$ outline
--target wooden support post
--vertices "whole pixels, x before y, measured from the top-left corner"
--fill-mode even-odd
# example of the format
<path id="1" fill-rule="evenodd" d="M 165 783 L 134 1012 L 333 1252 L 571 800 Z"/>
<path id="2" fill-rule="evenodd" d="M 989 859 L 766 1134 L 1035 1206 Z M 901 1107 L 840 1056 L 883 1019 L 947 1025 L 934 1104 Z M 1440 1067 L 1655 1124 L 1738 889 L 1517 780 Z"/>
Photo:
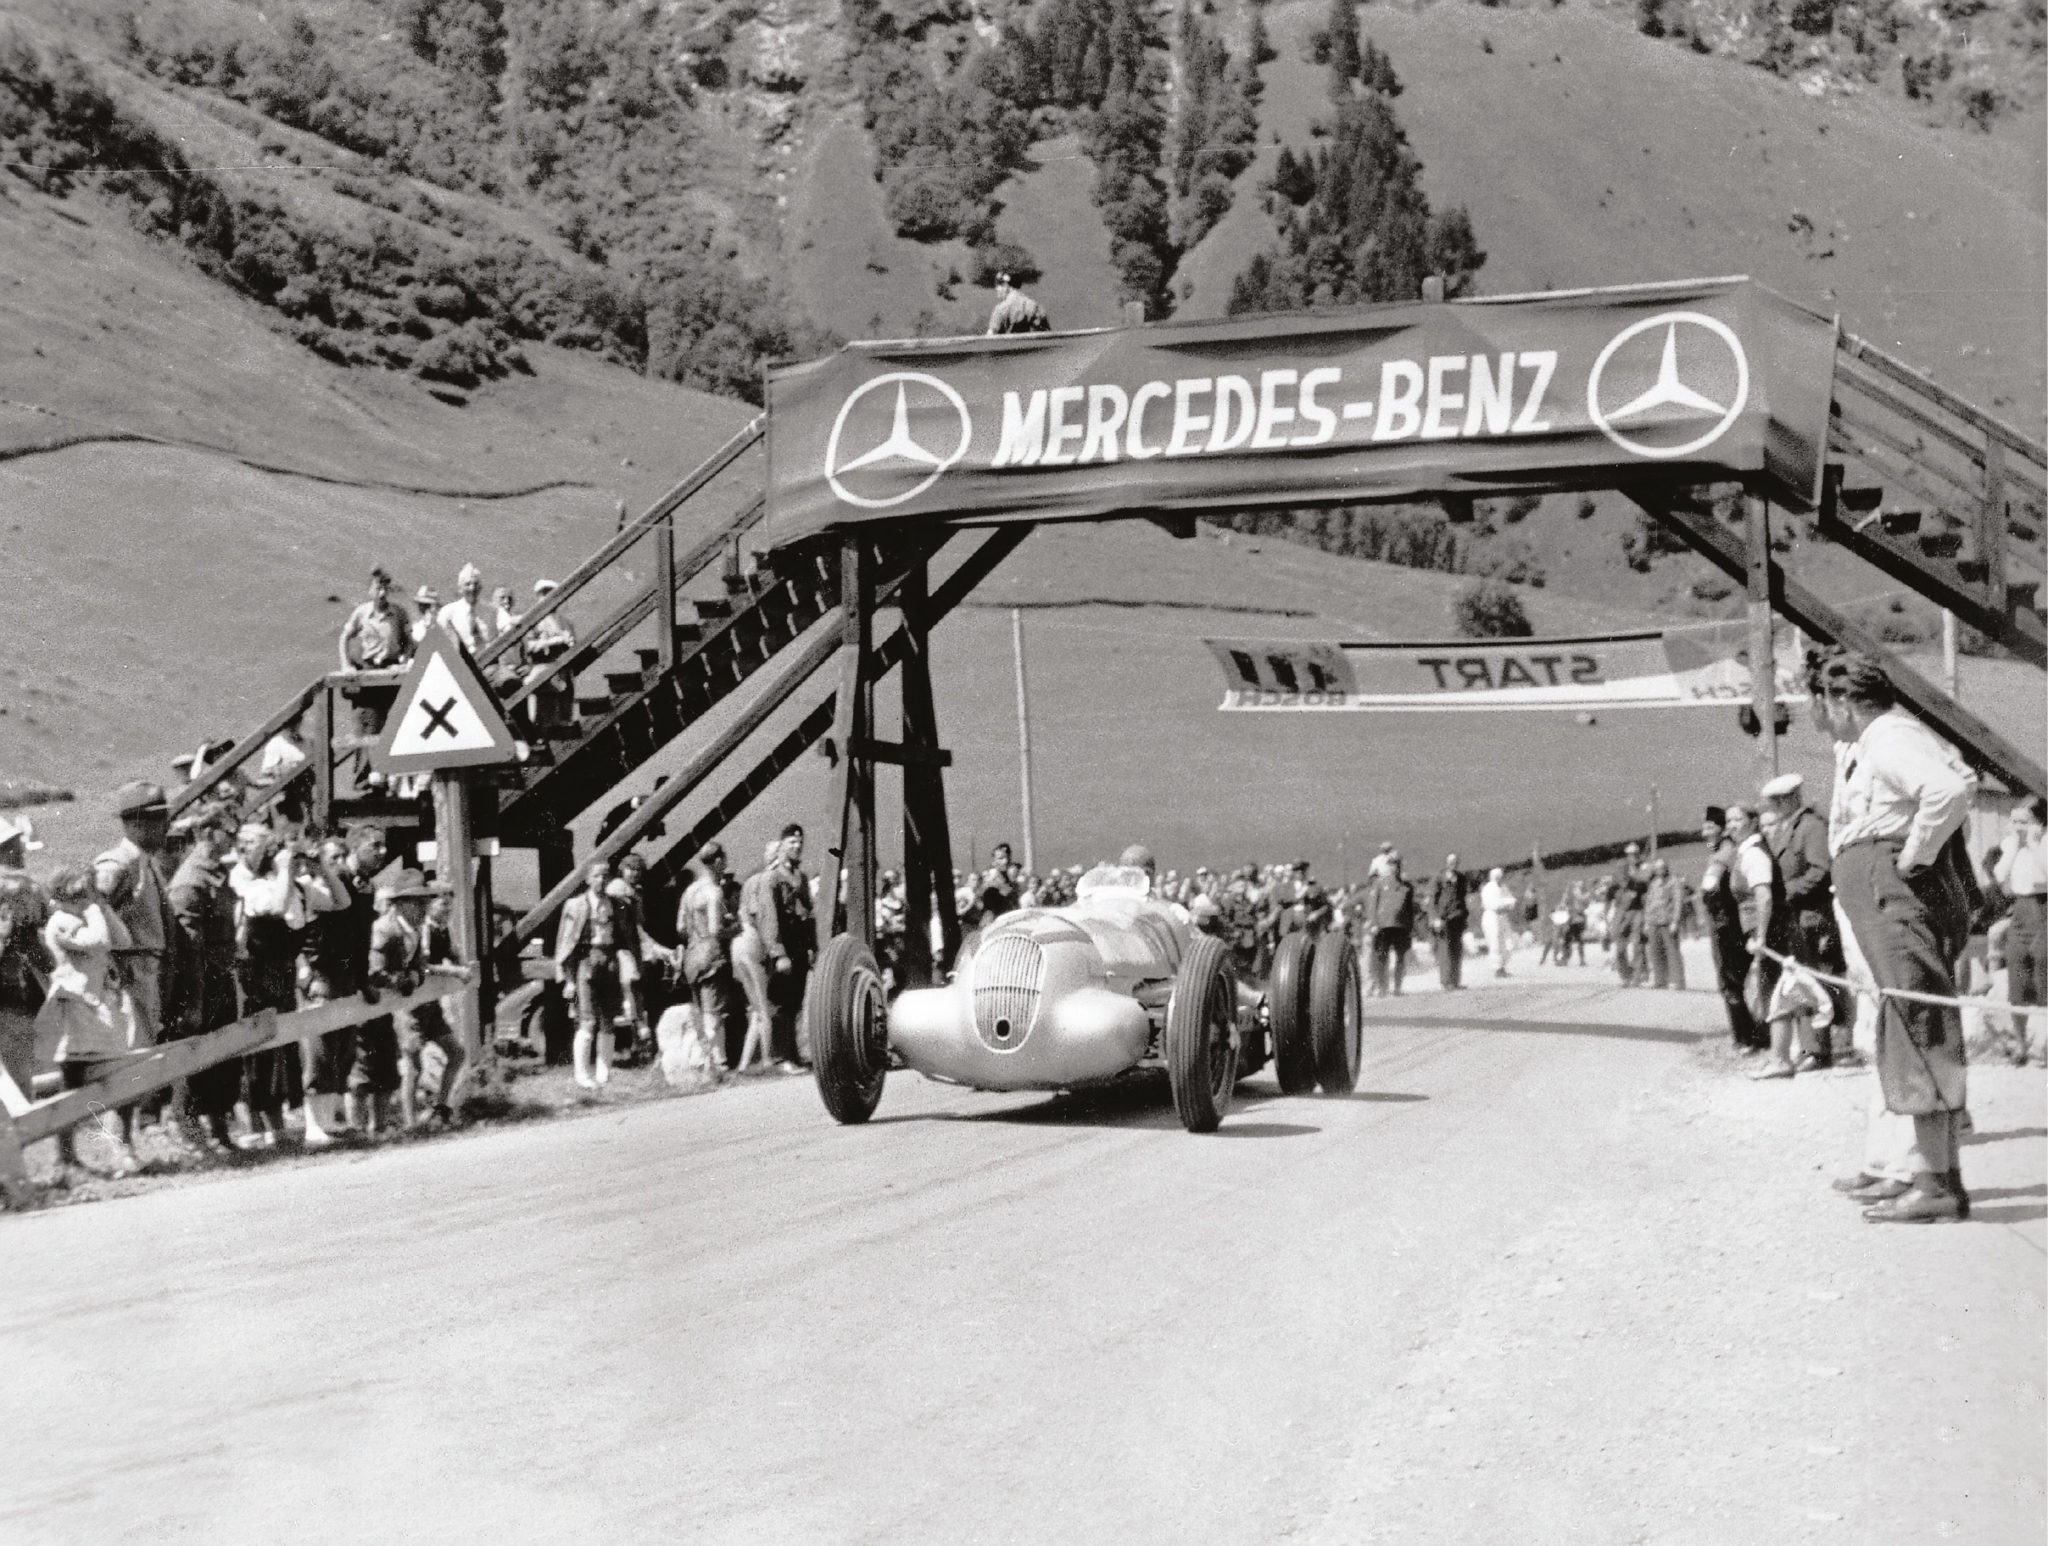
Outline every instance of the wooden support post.
<path id="1" fill-rule="evenodd" d="M 479 961 L 481 936 L 477 911 L 477 891 L 471 863 L 473 852 L 468 771 L 457 767 L 433 774 L 433 802 L 436 826 L 436 874 L 441 883 L 449 888 L 451 941 L 458 961 L 468 967 Z M 456 1032 L 477 1085 L 485 1083 L 488 1075 L 484 1060 L 489 1049 L 483 1036 L 478 988 L 473 980 L 456 998 Z"/>
<path id="2" fill-rule="evenodd" d="M 335 689 L 331 680 L 323 680 L 314 698 L 313 709 L 314 722 L 310 739 L 314 786 L 312 806 L 312 823 L 316 831 L 328 832 L 334 829 L 333 814 L 335 752 Z"/>
<path id="3" fill-rule="evenodd" d="M 676 657 L 676 576 L 673 525 L 666 519 L 655 526 L 656 562 L 653 615 L 657 630 L 657 649 L 660 668 L 665 674 L 674 668 Z"/>
<path id="4" fill-rule="evenodd" d="M 2002 625 L 2009 624 L 2011 613 L 2006 569 L 2007 529 L 2008 521 L 2004 466 L 2005 446 L 1996 436 L 1987 435 L 1984 462 L 1984 493 L 1976 525 L 1978 556 L 1985 566 L 1984 584 L 1989 609 Z"/>
<path id="5" fill-rule="evenodd" d="M 900 592 L 906 642 L 900 677 L 903 724 L 906 917 L 903 959 L 905 986 L 929 986 L 952 962 L 958 951 L 960 932 L 952 884 L 952 859 L 943 785 L 944 756 L 939 747 L 930 671 L 926 565 L 920 561 L 906 579 Z M 940 927 L 939 949 L 934 959 L 930 926 L 935 915 Z"/>
<path id="6" fill-rule="evenodd" d="M 1747 590 L 1749 633 L 1749 660 L 1752 679 L 1752 704 L 1759 723 L 1759 782 L 1778 775 L 1773 629 L 1769 505 L 1761 495 L 1745 494 L 1744 501 L 1747 560 Z"/>
<path id="7" fill-rule="evenodd" d="M 829 784 L 825 821 L 827 838 L 816 923 L 820 950 L 840 931 L 873 943 L 874 762 L 857 744 L 872 737 L 872 615 L 875 589 L 872 553 L 865 537 L 851 533 L 842 539 L 840 559 L 843 653 L 833 732 L 837 760 Z"/>
<path id="8" fill-rule="evenodd" d="M 28 1110 L 29 1102 L 28 1092 L 20 1090 L 4 1067 L 0 1067 L 0 1198 L 10 1207 L 24 1207 L 31 1197 L 22 1143 L 15 1127 L 15 1115 Z"/>
<path id="9" fill-rule="evenodd" d="M 1958 662 L 1958 628 L 1957 619 L 1953 611 L 1944 608 L 1941 614 L 1942 629 L 1941 638 L 1944 685 L 1950 697 L 1960 701 L 1960 690 Z"/>

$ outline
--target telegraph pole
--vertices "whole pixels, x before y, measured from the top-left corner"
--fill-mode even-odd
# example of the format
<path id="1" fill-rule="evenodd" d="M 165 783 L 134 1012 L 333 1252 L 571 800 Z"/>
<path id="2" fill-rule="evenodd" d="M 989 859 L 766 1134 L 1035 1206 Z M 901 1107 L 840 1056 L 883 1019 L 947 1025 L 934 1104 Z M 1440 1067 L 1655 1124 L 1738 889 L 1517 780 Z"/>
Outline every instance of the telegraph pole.
<path id="1" fill-rule="evenodd" d="M 1026 665 L 1021 609 L 1012 607 L 1012 628 L 1019 748 L 1024 869 L 1036 875 L 1035 834 Z"/>

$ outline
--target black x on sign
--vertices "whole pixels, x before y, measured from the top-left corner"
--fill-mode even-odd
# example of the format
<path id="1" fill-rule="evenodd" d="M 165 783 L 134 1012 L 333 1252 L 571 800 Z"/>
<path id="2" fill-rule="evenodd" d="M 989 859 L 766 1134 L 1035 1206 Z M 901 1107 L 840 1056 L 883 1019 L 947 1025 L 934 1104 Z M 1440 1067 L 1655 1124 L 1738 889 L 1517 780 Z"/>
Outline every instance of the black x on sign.
<path id="1" fill-rule="evenodd" d="M 388 775 L 509 762 L 518 759 L 517 742 L 491 689 L 456 640 L 437 626 L 421 642 L 372 757 L 373 765 Z"/>

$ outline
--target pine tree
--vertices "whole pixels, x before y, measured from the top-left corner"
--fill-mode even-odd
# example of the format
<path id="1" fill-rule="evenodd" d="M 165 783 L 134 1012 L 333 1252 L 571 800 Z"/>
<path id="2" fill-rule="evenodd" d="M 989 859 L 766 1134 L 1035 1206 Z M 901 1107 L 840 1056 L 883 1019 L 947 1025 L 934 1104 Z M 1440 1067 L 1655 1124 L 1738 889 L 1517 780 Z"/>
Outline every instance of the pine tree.
<path id="1" fill-rule="evenodd" d="M 1362 60 L 1359 29 L 1354 0 L 1330 0 L 1326 26 L 1331 96 L 1337 99 L 1349 94 L 1351 81 L 1359 78 Z"/>

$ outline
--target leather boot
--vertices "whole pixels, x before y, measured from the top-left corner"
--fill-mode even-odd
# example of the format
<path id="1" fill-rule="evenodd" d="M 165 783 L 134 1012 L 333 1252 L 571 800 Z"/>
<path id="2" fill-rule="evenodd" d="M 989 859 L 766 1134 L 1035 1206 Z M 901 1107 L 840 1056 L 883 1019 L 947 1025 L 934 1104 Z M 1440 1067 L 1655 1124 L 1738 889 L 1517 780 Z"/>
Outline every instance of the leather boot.
<path id="1" fill-rule="evenodd" d="M 1945 1179 L 1949 1191 L 1956 1197 L 1958 1204 L 1958 1217 L 1967 1221 L 1971 1212 L 1971 1201 L 1968 1193 L 1963 1184 L 1960 1168 L 1956 1167 L 1947 1172 Z"/>
<path id="2" fill-rule="evenodd" d="M 1963 1215 L 1961 1199 L 1949 1190 L 1943 1176 L 1924 1172 L 1915 1178 L 1914 1184 L 1902 1194 L 1889 1200 L 1875 1203 L 1864 1210 L 1863 1217 L 1872 1223 L 1927 1223 L 1959 1221 Z"/>

